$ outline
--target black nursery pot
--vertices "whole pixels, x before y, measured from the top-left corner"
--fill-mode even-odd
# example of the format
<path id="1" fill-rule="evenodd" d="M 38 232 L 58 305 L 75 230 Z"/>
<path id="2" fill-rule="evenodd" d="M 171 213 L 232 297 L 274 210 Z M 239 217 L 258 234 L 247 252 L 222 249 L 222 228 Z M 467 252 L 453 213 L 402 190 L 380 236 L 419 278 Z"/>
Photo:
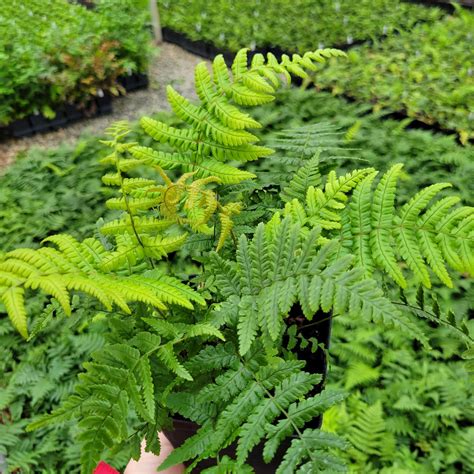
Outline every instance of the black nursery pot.
<path id="1" fill-rule="evenodd" d="M 263 461 L 263 451 L 264 443 L 261 443 L 255 447 L 251 453 L 247 462 L 254 468 L 256 473 L 261 474 L 274 474 L 285 452 L 288 448 L 290 444 L 290 440 L 285 440 L 281 445 L 275 456 L 271 462 L 267 464 Z M 174 447 L 179 447 L 190 437 L 197 433 L 199 426 L 195 423 L 180 419 L 173 419 L 173 431 L 164 431 L 165 435 Z M 217 465 L 213 459 L 207 459 L 202 461 L 193 469 L 192 473 L 201 473 L 204 469 Z M 235 459 L 237 445 L 235 443 L 220 452 L 221 455 L 227 455 Z M 191 463 L 185 463 L 187 466 Z"/>
<path id="2" fill-rule="evenodd" d="M 97 107 L 97 115 L 106 115 L 112 113 L 112 98 L 110 94 L 109 93 L 105 93 L 102 97 L 96 97 L 95 102 L 95 103 Z"/>
<path id="3" fill-rule="evenodd" d="M 141 73 L 134 73 L 126 75 L 119 76 L 118 81 L 127 92 L 136 91 L 134 90 L 144 89 L 149 86 L 149 80 L 147 74 Z"/>
<path id="4" fill-rule="evenodd" d="M 299 333 L 307 339 L 314 336 L 327 350 L 329 346 L 332 321 L 332 315 L 320 312 L 315 315 L 311 323 L 303 316 L 300 306 L 294 305 L 286 322 L 288 326 L 294 324 L 300 327 Z M 307 361 L 305 370 L 311 373 L 322 374 L 322 381 L 314 389 L 311 395 L 316 395 L 322 391 L 327 373 L 327 360 L 326 351 L 319 347 L 313 354 L 310 345 L 304 349 L 297 349 L 298 359 Z M 247 461 L 255 470 L 259 474 L 274 474 L 291 442 L 291 439 L 285 439 L 271 462 L 267 464 L 263 459 L 264 442 L 256 446 L 251 453 Z M 199 425 L 193 422 L 175 417 L 173 421 L 173 430 L 163 432 L 175 448 L 180 446 L 199 429 Z M 207 468 L 215 466 L 215 462 L 212 458 L 202 461 L 193 469 L 192 473 L 198 473 Z M 237 443 L 234 443 L 219 453 L 222 455 L 227 455 L 235 459 Z M 320 428 L 322 423 L 322 415 L 307 423 L 306 426 L 315 429 Z"/>
<path id="5" fill-rule="evenodd" d="M 79 4 L 83 6 L 88 9 L 94 9 L 95 7 L 94 0 L 76 0 L 78 4 Z"/>
<path id="6" fill-rule="evenodd" d="M 5 128 L 6 132 L 5 134 L 7 137 L 10 133 L 13 137 L 17 138 L 30 135 L 34 133 L 32 126 L 29 120 L 27 118 L 23 119 L 16 120 L 7 127 Z"/>

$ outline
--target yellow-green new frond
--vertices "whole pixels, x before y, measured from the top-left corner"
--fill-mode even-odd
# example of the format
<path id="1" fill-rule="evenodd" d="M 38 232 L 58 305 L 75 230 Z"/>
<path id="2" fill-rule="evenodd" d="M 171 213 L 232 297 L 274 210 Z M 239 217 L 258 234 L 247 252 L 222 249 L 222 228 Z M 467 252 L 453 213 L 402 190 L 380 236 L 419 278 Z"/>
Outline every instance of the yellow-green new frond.
<path id="1" fill-rule="evenodd" d="M 0 301 L 4 304 L 11 321 L 13 325 L 25 339 L 28 337 L 27 320 L 27 316 L 24 299 L 24 289 L 17 286 L 8 287 L 6 288 L 2 285 L 0 288 Z"/>
<path id="2" fill-rule="evenodd" d="M 105 224 L 100 228 L 100 232 L 104 235 L 115 235 L 125 233 L 132 234 L 136 231 L 140 234 L 152 234 L 161 232 L 174 224 L 173 220 L 160 219 L 150 216 L 137 216 L 133 217 L 133 227 L 132 224 L 132 218 L 128 214 L 123 217 L 109 222 Z"/>
<path id="3" fill-rule="evenodd" d="M 161 203 L 163 199 L 162 196 L 152 196 L 146 197 L 127 197 L 111 198 L 106 201 L 106 205 L 109 209 L 116 210 L 121 210 L 129 212 L 131 214 L 136 214 L 140 211 L 148 210 L 157 206 Z"/>
<path id="4" fill-rule="evenodd" d="M 221 227 L 219 238 L 216 249 L 217 253 L 223 247 L 232 230 L 234 224 L 231 216 L 240 213 L 242 207 L 240 203 L 228 203 L 223 207 L 219 213 L 219 216 Z"/>
<path id="5" fill-rule="evenodd" d="M 66 258 L 64 264 L 69 263 L 84 271 L 93 271 L 100 263 L 106 251 L 102 245 L 98 240 L 91 238 L 86 239 L 82 242 L 79 242 L 71 236 L 63 234 L 47 237 L 43 242 L 52 242 Z M 41 249 L 36 252 L 41 253 Z"/>
<path id="6" fill-rule="evenodd" d="M 24 301 L 26 288 L 40 290 L 47 295 L 56 299 L 67 314 L 71 313 L 70 299 L 72 290 L 88 294 L 99 301 L 110 311 L 115 305 L 127 313 L 131 312 L 128 303 L 141 302 L 164 310 L 170 303 L 192 308 L 192 301 L 203 304 L 203 299 L 195 292 L 175 279 L 165 275 L 151 274 L 123 276 L 111 272 L 136 263 L 147 254 L 157 258 L 183 245 L 186 236 L 166 237 L 159 236 L 155 237 L 148 236 L 145 240 L 148 246 L 142 247 L 134 242 L 135 236 L 125 234 L 117 236 L 117 250 L 107 251 L 99 240 L 89 239 L 79 242 L 67 235 L 52 236 L 46 239 L 56 245 L 58 249 L 44 247 L 37 250 L 27 249 L 18 249 L 6 254 L 0 261 L 0 300 L 4 305 L 13 324 L 23 336 L 27 337 L 27 319 Z"/>
<path id="7" fill-rule="evenodd" d="M 248 179 L 254 178 L 256 176 L 249 172 L 241 170 L 235 167 L 210 159 L 205 159 L 198 161 L 196 155 L 181 155 L 176 153 L 172 154 L 160 152 L 147 147 L 136 146 L 131 151 L 132 155 L 143 162 L 149 164 L 155 164 L 168 169 L 180 164 L 185 171 L 194 171 L 196 178 L 204 178 L 214 176 L 218 178 L 224 184 L 235 184 Z"/>
<path id="8" fill-rule="evenodd" d="M 238 106 L 256 106 L 272 101 L 280 84 L 279 75 L 284 75 L 289 82 L 292 76 L 307 77 L 306 70 L 315 70 L 315 62 L 323 62 L 327 58 L 345 54 L 336 50 L 320 50 L 308 53 L 302 56 L 296 54 L 291 57 L 283 55 L 280 61 L 272 54 L 266 56 L 256 55 L 248 67 L 247 50 L 243 49 L 237 53 L 230 72 L 222 55 L 218 55 L 212 63 L 212 74 L 205 63 L 198 64 L 195 70 L 195 86 L 200 103 L 193 104 L 169 86 L 167 90 L 169 102 L 177 117 L 187 124 L 187 128 L 175 128 L 150 118 L 142 118 L 141 124 L 146 133 L 161 143 L 170 145 L 181 152 L 192 152 L 191 162 L 193 166 L 214 161 L 248 161 L 269 155 L 273 150 L 255 145 L 258 138 L 243 129 L 249 128 L 257 128 L 261 125 L 247 114 L 239 110 Z M 169 156 L 161 156 L 162 161 L 167 161 L 169 165 L 185 166 L 187 159 L 178 158 L 172 154 Z M 108 180 L 115 183 L 115 178 L 111 175 Z M 134 147 L 127 147 L 123 152 L 133 150 Z M 140 157 L 132 166 L 142 162 Z"/>
<path id="9" fill-rule="evenodd" d="M 257 137 L 246 131 L 229 127 L 219 121 L 218 118 L 214 117 L 203 107 L 198 107 L 192 104 L 185 98 L 179 94 L 169 85 L 167 89 L 168 95 L 168 100 L 177 116 L 192 126 L 199 130 L 203 130 L 206 136 L 224 145 L 238 145 L 258 141 Z"/>
<path id="10" fill-rule="evenodd" d="M 152 257 L 156 259 L 160 259 L 170 253 L 175 251 L 181 247 L 185 242 L 187 238 L 187 234 L 181 234 L 179 235 L 166 237 L 160 236 L 141 235 L 140 238 L 144 248 L 145 255 Z"/>
<path id="11" fill-rule="evenodd" d="M 195 75 L 196 92 L 204 107 L 205 107 L 226 126 L 237 130 L 247 128 L 259 128 L 262 126 L 249 115 L 241 111 L 229 102 L 225 95 L 218 93 L 215 86 L 220 84 L 220 88 L 225 91 L 230 87 L 230 79 L 227 67 L 222 56 L 218 55 L 213 62 L 214 78 L 214 83 L 205 63 L 201 63 L 196 66 Z"/>
<path id="12" fill-rule="evenodd" d="M 145 132 L 158 142 L 174 146 L 182 151 L 196 151 L 198 148 L 199 136 L 198 132 L 192 129 L 180 129 L 166 125 L 166 124 L 148 117 L 143 117 L 140 121 L 140 123 Z"/>

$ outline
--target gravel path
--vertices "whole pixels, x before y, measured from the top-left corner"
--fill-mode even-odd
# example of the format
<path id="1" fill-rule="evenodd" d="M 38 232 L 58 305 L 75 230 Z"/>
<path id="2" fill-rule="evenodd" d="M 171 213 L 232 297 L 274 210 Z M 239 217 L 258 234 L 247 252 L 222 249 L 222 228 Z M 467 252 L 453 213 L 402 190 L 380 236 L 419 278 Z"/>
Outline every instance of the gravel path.
<path id="1" fill-rule="evenodd" d="M 89 132 L 99 134 L 112 122 L 123 119 L 134 120 L 141 116 L 162 110 L 170 110 L 166 98 L 166 86 L 171 83 L 174 88 L 188 98 L 194 98 L 194 66 L 204 60 L 188 52 L 173 44 L 165 43 L 160 46 L 158 54 L 152 61 L 149 72 L 150 84 L 148 89 L 134 92 L 113 101 L 113 113 L 105 116 L 80 121 L 66 128 L 44 134 L 38 134 L 27 138 L 13 139 L 0 143 L 0 171 L 13 161 L 17 154 L 32 147 L 48 148 L 57 146 L 61 143 L 73 143 L 81 134 Z"/>

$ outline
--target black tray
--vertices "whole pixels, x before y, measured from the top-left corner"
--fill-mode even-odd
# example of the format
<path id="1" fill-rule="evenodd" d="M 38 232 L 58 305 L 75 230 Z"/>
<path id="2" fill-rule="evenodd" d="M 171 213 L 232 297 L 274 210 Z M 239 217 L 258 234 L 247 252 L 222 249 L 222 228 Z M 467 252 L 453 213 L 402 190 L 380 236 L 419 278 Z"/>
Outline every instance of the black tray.
<path id="1" fill-rule="evenodd" d="M 14 121 L 7 126 L 0 129 L 0 134 L 4 137 L 13 137 L 17 138 L 21 137 L 30 136 L 37 133 L 43 133 L 64 127 L 83 118 L 87 118 L 109 114 L 112 112 L 112 98 L 108 93 L 103 96 L 95 98 L 84 108 L 80 108 L 73 104 L 67 104 L 56 109 L 56 114 L 54 118 L 50 119 L 41 114 L 33 114 L 25 118 Z"/>

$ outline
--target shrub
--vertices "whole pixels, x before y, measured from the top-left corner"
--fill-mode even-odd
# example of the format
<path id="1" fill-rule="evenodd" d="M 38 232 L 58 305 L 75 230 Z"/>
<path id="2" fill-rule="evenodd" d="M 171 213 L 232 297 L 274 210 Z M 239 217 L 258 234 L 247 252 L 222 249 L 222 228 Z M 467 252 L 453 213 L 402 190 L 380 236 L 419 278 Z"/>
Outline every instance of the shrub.
<path id="1" fill-rule="evenodd" d="M 54 116 L 54 108 L 67 102 L 85 106 L 91 97 L 109 92 L 115 95 L 119 93 L 117 77 L 129 70 L 145 71 L 150 52 L 148 34 L 144 28 L 146 10 L 138 11 L 133 0 L 118 3 L 105 0 L 100 2 L 97 11 L 91 11 L 63 0 L 42 1 L 36 0 L 25 2 L 18 0 L 6 0 L 2 5 L 0 15 L 0 124 L 5 124 L 33 113 L 42 113 L 48 117 Z"/>

